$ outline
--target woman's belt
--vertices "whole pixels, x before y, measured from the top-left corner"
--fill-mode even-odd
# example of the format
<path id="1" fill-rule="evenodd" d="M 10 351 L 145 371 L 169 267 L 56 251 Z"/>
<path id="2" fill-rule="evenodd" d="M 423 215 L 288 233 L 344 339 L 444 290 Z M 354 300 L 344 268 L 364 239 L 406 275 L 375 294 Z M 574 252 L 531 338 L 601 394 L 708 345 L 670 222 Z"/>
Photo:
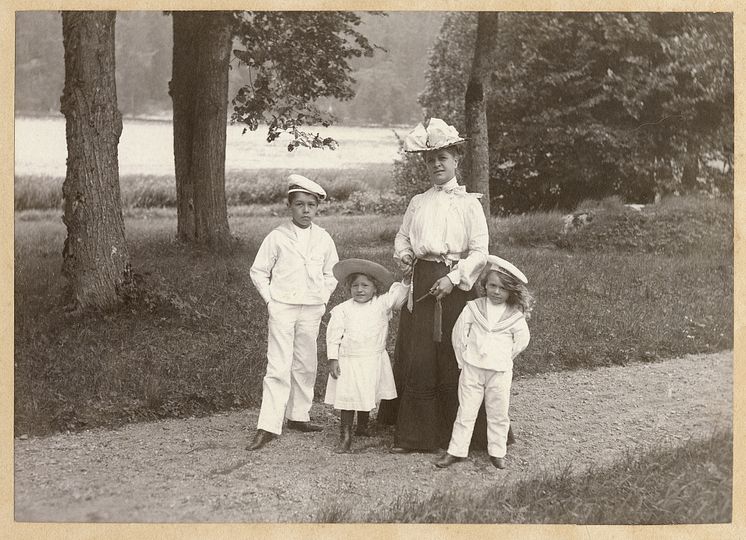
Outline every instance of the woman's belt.
<path id="1" fill-rule="evenodd" d="M 442 255 L 432 255 L 428 254 L 414 258 L 412 269 L 412 278 L 414 275 L 414 269 L 418 260 L 440 263 L 444 264 L 451 270 L 455 264 L 468 255 L 468 252 L 453 252 Z M 412 286 L 409 290 L 407 302 L 407 310 L 411 313 L 414 305 L 413 294 L 414 287 Z M 458 259 L 454 260 L 446 258 L 449 255 L 458 257 Z M 435 341 L 440 341 L 440 338 Z"/>

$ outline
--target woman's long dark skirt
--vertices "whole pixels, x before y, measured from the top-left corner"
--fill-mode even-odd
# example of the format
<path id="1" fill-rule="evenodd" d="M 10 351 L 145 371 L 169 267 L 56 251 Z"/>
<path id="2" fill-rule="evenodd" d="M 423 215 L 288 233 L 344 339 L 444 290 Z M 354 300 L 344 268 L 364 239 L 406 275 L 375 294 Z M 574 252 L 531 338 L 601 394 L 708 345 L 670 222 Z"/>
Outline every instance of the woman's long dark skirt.
<path id="1" fill-rule="evenodd" d="M 394 400 L 382 401 L 379 408 L 378 421 L 384 424 L 396 424 L 394 446 L 420 450 L 433 450 L 439 448 L 447 448 L 458 407 L 458 382 L 460 373 L 453 350 L 451 339 L 452 329 L 467 301 L 476 297 L 476 293 L 454 287 L 453 291 L 442 299 L 442 331 L 440 343 L 434 341 L 434 323 L 435 297 L 429 297 L 415 304 L 411 313 L 404 307 L 401 312 L 399 328 L 397 336 L 393 369 L 398 398 Z M 444 263 L 417 260 L 413 278 L 413 295 L 415 300 L 426 294 L 435 282 L 450 271 Z M 475 427 L 472 446 L 486 448 L 486 424 L 483 406 Z"/>

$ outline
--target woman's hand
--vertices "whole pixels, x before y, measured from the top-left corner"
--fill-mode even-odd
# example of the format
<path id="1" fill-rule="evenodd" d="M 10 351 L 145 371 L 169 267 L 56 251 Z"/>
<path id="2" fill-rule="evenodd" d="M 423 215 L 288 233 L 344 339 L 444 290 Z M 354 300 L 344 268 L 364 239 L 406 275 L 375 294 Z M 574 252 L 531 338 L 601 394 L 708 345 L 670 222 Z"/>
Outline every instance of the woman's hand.
<path id="1" fill-rule="evenodd" d="M 429 293 L 434 296 L 438 299 L 441 299 L 447 295 L 450 294 L 454 287 L 453 284 L 448 276 L 444 276 L 435 282 L 431 288 L 430 287 Z"/>
<path id="2" fill-rule="evenodd" d="M 339 361 L 336 359 L 330 359 L 329 362 L 329 373 L 333 379 L 337 379 L 341 373 L 341 370 L 339 365 Z"/>
<path id="3" fill-rule="evenodd" d="M 399 260 L 399 266 L 400 270 L 404 273 L 404 276 L 411 276 L 413 269 L 413 265 L 414 259 L 412 255 L 406 252 Z"/>

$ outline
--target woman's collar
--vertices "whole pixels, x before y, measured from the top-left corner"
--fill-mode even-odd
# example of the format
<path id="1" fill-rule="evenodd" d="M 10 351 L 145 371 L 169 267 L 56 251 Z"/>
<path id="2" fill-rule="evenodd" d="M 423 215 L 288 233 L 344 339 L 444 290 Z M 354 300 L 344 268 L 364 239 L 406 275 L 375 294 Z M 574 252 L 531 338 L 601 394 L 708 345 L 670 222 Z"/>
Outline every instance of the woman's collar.
<path id="1" fill-rule="evenodd" d="M 458 187 L 457 177 L 456 179 L 455 175 L 452 179 L 442 184 L 432 184 L 432 188 L 437 191 L 443 190 L 443 191 L 455 189 L 454 188 Z"/>

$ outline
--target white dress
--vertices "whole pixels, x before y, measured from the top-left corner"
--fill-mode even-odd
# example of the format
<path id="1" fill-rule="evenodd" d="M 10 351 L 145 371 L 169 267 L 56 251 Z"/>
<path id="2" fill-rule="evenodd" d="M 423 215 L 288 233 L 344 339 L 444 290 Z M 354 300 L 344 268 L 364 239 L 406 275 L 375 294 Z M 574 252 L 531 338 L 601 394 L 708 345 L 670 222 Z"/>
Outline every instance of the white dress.
<path id="1" fill-rule="evenodd" d="M 350 299 L 332 309 L 326 335 L 327 343 L 327 357 L 338 359 L 341 373 L 337 380 L 329 376 L 326 389 L 325 403 L 334 405 L 335 409 L 342 410 L 371 411 L 381 399 L 392 399 L 397 397 L 396 389 L 390 361 L 386 348 L 389 321 L 392 316 L 392 310 L 401 308 L 407 298 L 409 287 L 401 283 L 394 283 L 388 292 L 373 298 L 369 302 L 360 303 Z"/>

